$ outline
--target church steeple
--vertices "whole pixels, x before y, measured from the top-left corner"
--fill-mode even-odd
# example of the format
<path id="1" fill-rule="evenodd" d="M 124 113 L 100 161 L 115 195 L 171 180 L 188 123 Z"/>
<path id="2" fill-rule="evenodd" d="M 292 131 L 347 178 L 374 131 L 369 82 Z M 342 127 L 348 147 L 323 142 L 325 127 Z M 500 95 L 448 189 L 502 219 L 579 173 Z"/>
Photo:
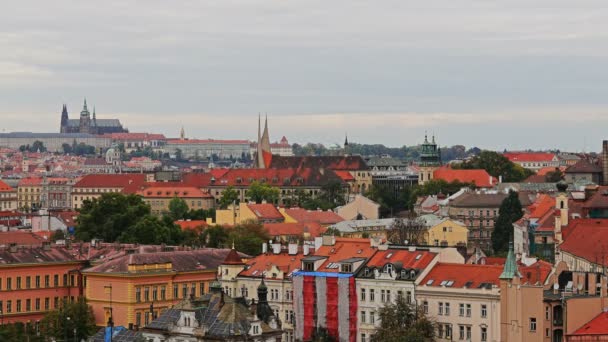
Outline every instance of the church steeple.
<path id="1" fill-rule="evenodd" d="M 499 277 L 499 279 L 508 280 L 512 280 L 515 276 L 521 278 L 521 274 L 519 272 L 518 268 L 513 249 L 513 241 L 509 241 L 509 249 L 506 262 L 505 263 L 502 274 Z"/>
<path id="2" fill-rule="evenodd" d="M 258 303 L 256 309 L 258 318 L 268 324 L 270 320 L 274 315 L 273 309 L 269 306 L 267 299 L 268 288 L 265 284 L 263 278 L 262 281 L 258 287 L 257 291 L 258 295 Z"/>
<path id="3" fill-rule="evenodd" d="M 63 104 L 61 116 L 60 128 L 60 132 L 63 133 L 67 133 L 68 127 L 68 120 L 69 120 L 67 108 L 66 104 Z"/>

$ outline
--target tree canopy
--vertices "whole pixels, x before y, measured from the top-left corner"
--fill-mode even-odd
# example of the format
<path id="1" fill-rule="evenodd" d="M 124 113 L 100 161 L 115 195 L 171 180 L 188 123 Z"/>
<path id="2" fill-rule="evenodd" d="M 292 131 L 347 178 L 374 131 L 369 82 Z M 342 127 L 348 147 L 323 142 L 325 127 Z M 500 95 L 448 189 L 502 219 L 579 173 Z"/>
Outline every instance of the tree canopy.
<path id="1" fill-rule="evenodd" d="M 523 215 L 522 205 L 519 199 L 518 193 L 514 191 L 510 191 L 508 197 L 504 199 L 500 207 L 498 217 L 495 223 L 494 230 L 491 237 L 493 250 L 495 254 L 505 254 L 508 250 L 509 242 L 513 233 L 513 223 L 519 220 Z"/>
<path id="2" fill-rule="evenodd" d="M 77 220 L 76 233 L 76 238 L 85 241 L 89 241 L 94 238 L 100 238 L 107 242 L 119 241 L 124 242 L 151 243 L 177 243 L 181 242 L 180 230 L 170 218 L 161 220 L 151 214 L 149 205 L 145 203 L 141 197 L 133 194 L 125 195 L 118 193 L 104 193 L 98 198 L 84 202 Z"/>
<path id="3" fill-rule="evenodd" d="M 371 337 L 371 342 L 420 342 L 433 341 L 435 336 L 435 323 L 425 316 L 423 312 L 414 305 L 407 302 L 403 296 L 398 296 L 394 303 L 388 303 L 379 310 L 379 315 L 380 325 Z"/>
<path id="4" fill-rule="evenodd" d="M 219 205 L 220 209 L 226 209 L 231 205 L 234 203 L 235 205 L 239 203 L 239 195 L 238 191 L 231 186 L 229 186 L 222 192 L 222 196 L 219 202 Z"/>
<path id="5" fill-rule="evenodd" d="M 493 151 L 484 150 L 478 155 L 463 163 L 454 165 L 453 168 L 472 169 L 484 169 L 491 175 L 495 177 L 502 176 L 503 182 L 519 182 L 534 174 L 534 172 L 524 168 L 519 165 L 512 162 L 503 155 Z"/>
<path id="6" fill-rule="evenodd" d="M 77 301 L 70 303 L 64 301 L 60 308 L 46 313 L 40 323 L 41 335 L 47 338 L 52 337 L 58 340 L 64 340 L 66 336 L 69 341 L 76 340 L 85 340 L 96 333 L 97 329 L 92 308 L 87 304 L 86 299 L 81 297 Z"/>
<path id="7" fill-rule="evenodd" d="M 26 144 L 28 145 L 21 145 L 18 149 L 22 152 L 46 152 L 47 150 L 42 141 L 36 140 L 32 145 Z"/>
<path id="8" fill-rule="evenodd" d="M 268 233 L 264 228 L 262 224 L 255 222 L 247 222 L 228 228 L 220 226 L 211 226 L 204 230 L 200 237 L 204 246 L 212 248 L 230 248 L 233 242 L 236 249 L 241 252 L 251 255 L 257 255 L 261 253 L 262 249 L 262 244 L 270 239 Z"/>
<path id="9" fill-rule="evenodd" d="M 184 219 L 189 211 L 189 208 L 185 200 L 176 196 L 169 202 L 168 208 L 170 209 L 168 214 L 174 221 Z"/>
<path id="10" fill-rule="evenodd" d="M 275 204 L 278 202 L 280 191 L 278 187 L 273 187 L 266 183 L 262 183 L 257 181 L 253 181 L 250 185 L 247 191 L 247 195 L 251 201 L 258 203 L 266 202 Z"/>

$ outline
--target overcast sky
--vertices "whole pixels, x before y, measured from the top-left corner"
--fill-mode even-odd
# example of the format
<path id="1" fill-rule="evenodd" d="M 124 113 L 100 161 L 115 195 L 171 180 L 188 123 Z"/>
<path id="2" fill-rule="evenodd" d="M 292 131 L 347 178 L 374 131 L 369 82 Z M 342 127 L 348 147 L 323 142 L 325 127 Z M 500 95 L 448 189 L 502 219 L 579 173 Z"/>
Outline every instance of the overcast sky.
<path id="1" fill-rule="evenodd" d="M 284 135 L 294 142 L 342 143 L 346 131 L 350 141 L 398 146 L 420 143 L 426 130 L 437 135 L 441 145 L 463 144 L 495 149 L 546 148 L 600 150 L 601 140 L 608 137 L 608 5 L 605 0 L 405 1 L 308 0 L 126 1 L 48 1 L 0 1 L 0 129 L 7 131 L 58 131 L 61 105 L 67 103 L 71 118 L 78 118 L 84 96 L 96 107 L 98 118 L 118 118 L 133 132 L 158 132 L 177 137 L 182 124 L 190 138 L 256 138 L 257 112 L 268 113 L 272 141 Z"/>

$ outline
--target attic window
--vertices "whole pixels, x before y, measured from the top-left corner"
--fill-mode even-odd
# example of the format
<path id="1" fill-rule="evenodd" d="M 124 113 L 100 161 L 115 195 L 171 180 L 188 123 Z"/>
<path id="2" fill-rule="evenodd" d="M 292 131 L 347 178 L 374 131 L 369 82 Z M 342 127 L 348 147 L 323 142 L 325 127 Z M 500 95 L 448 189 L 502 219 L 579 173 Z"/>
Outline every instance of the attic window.
<path id="1" fill-rule="evenodd" d="M 365 277 L 369 276 L 370 272 L 369 268 L 365 268 L 364 272 L 364 276 L 367 276 Z"/>
<path id="2" fill-rule="evenodd" d="M 422 256 L 422 254 L 418 254 L 415 259 L 416 260 L 420 260 Z"/>
<path id="3" fill-rule="evenodd" d="M 284 177 L 284 182 L 285 184 L 289 184 L 291 181 L 292 180 L 288 177 L 286 177 L 285 179 Z"/>
<path id="4" fill-rule="evenodd" d="M 268 180 L 264 177 L 262 177 L 260 180 L 261 183 L 264 183 Z"/>
<path id="5" fill-rule="evenodd" d="M 278 177 L 273 177 L 272 180 L 273 183 L 277 183 L 278 181 Z"/>
<path id="6" fill-rule="evenodd" d="M 346 263 L 341 265 L 341 272 L 347 273 L 351 273 L 352 271 L 352 264 L 348 263 Z"/>
<path id="7" fill-rule="evenodd" d="M 248 180 L 249 184 L 250 183 L 254 181 L 254 178 L 250 177 Z"/>
<path id="8" fill-rule="evenodd" d="M 236 182 L 237 183 L 241 183 L 242 182 L 242 178 L 241 177 L 237 177 Z"/>
<path id="9" fill-rule="evenodd" d="M 472 281 L 467 281 L 469 282 L 466 282 L 464 286 L 465 288 L 469 288 L 473 283 Z"/>
<path id="10" fill-rule="evenodd" d="M 362 249 L 359 249 L 357 252 L 357 254 L 361 254 L 362 253 Z"/>
<path id="11" fill-rule="evenodd" d="M 392 257 L 393 253 L 388 253 L 385 258 L 388 259 Z"/>
<path id="12" fill-rule="evenodd" d="M 440 286 L 445 286 L 446 285 L 448 281 L 447 280 L 443 280 L 442 282 L 441 280 Z"/>
<path id="13" fill-rule="evenodd" d="M 395 270 L 394 269 L 392 264 L 388 264 L 386 265 L 385 266 L 385 273 L 391 273 Z"/>
<path id="14" fill-rule="evenodd" d="M 432 279 L 431 279 L 427 281 L 426 285 L 429 286 L 433 284 L 434 280 Z"/>
<path id="15" fill-rule="evenodd" d="M 454 281 L 451 281 L 451 280 L 447 282 L 445 286 L 448 287 L 452 287 L 454 283 Z"/>

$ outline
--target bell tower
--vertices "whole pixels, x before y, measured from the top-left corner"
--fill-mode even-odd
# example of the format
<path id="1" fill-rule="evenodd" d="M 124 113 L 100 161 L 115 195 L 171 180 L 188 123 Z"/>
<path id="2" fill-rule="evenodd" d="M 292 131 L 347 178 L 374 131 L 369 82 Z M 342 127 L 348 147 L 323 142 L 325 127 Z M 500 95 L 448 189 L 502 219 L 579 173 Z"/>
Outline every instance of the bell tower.
<path id="1" fill-rule="evenodd" d="M 433 179 L 433 172 L 441 166 L 441 157 L 440 148 L 436 145 L 434 134 L 430 143 L 425 132 L 425 138 L 424 142 L 421 147 L 420 160 L 419 165 L 419 171 L 418 184 L 422 185 L 429 181 Z"/>

